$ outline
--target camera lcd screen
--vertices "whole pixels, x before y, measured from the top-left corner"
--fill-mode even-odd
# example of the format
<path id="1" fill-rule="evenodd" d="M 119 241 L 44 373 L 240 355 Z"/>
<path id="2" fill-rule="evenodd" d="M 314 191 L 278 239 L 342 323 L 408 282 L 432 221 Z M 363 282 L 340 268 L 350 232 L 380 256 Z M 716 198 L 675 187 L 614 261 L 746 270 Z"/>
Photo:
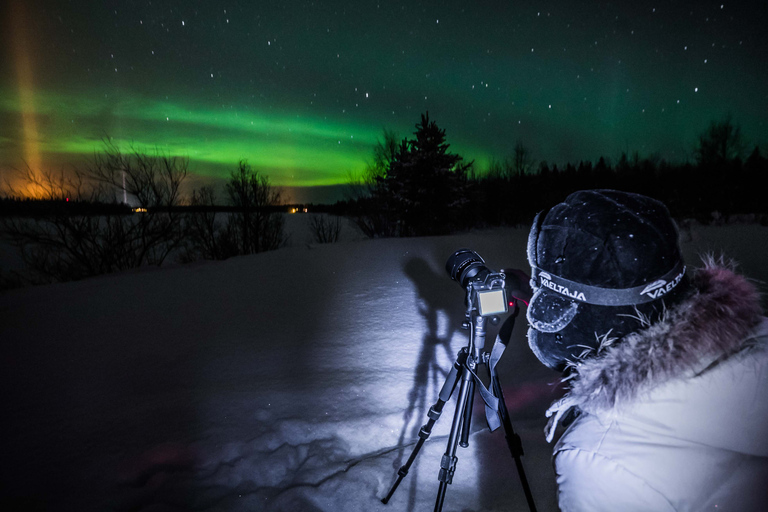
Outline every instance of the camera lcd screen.
<path id="1" fill-rule="evenodd" d="M 505 291 L 504 289 L 497 290 L 481 291 L 477 293 L 478 301 L 478 311 L 481 316 L 493 315 L 507 312 L 508 308 Z"/>

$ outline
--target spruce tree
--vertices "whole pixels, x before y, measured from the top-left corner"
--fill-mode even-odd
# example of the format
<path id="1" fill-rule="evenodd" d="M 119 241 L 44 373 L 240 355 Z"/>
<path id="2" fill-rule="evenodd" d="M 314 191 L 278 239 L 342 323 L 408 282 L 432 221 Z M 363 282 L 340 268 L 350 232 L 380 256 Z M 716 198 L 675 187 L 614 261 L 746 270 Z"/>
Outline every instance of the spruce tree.
<path id="1" fill-rule="evenodd" d="M 449 145 L 446 141 L 445 130 L 439 128 L 435 122 L 429 120 L 429 113 L 421 114 L 421 123 L 417 124 L 414 139 L 402 141 L 385 175 L 379 179 L 380 183 L 379 192 L 383 197 L 387 214 L 396 221 L 398 233 L 402 236 L 420 236 L 446 233 L 462 223 L 462 211 L 467 201 L 466 186 L 467 182 L 466 175 L 471 164 L 464 163 L 462 156 L 448 152 Z"/>

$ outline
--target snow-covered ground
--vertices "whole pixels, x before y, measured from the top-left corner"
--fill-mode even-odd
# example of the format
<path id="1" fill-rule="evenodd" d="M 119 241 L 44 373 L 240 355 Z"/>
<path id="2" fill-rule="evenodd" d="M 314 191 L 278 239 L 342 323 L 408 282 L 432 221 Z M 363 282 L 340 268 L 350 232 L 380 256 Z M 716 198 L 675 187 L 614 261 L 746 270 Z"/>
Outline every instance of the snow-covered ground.
<path id="1" fill-rule="evenodd" d="M 463 290 L 444 273 L 445 259 L 459 247 L 470 247 L 483 256 L 492 268 L 525 268 L 526 229 L 499 229 L 446 237 L 347 241 L 330 245 L 311 245 L 302 240 L 278 251 L 223 261 L 137 271 L 69 283 L 0 292 L 0 347 L 2 351 L 2 430 L 0 434 L 0 509 L 5 510 L 147 511 L 207 510 L 233 511 L 432 511 L 438 486 L 437 475 L 451 421 L 454 396 L 410 472 L 388 505 L 380 502 L 394 480 L 396 469 L 406 460 L 457 351 L 465 344 Z M 524 464 L 539 511 L 557 510 L 549 447 L 543 439 L 544 410 L 557 395 L 557 375 L 540 365 L 527 348 L 522 318 L 499 368 L 513 424 L 525 447 Z M 445 511 L 523 511 L 528 509 L 502 430 L 491 433 L 485 426 L 482 403 L 477 396 L 469 448 L 459 448 L 456 477 L 446 493 Z M 723 227 L 695 227 L 683 236 L 688 263 L 695 263 L 697 252 L 722 249 L 742 263 L 743 273 L 767 282 L 768 227 L 735 225 Z"/>

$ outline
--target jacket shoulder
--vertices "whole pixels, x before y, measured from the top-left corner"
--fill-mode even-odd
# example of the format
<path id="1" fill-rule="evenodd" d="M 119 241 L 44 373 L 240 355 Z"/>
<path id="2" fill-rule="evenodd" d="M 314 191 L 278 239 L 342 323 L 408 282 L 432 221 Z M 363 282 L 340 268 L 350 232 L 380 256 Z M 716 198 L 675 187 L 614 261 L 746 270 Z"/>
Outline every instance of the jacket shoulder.
<path id="1" fill-rule="evenodd" d="M 564 512 L 591 511 L 600 512 L 618 511 L 637 512 L 651 510 L 663 512 L 674 512 L 674 508 L 659 490 L 654 488 L 640 476 L 634 473 L 617 461 L 595 450 L 580 448 L 567 443 L 559 443 L 555 456 L 555 466 L 558 489 L 558 501 L 560 509 Z"/>

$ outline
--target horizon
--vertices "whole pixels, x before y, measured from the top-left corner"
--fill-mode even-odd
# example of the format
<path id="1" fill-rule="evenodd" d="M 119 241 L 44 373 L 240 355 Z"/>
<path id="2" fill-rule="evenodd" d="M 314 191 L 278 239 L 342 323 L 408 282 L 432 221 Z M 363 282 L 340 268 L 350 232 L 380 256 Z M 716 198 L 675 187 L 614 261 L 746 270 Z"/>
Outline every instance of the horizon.
<path id="1" fill-rule="evenodd" d="M 522 142 L 535 160 L 560 165 L 604 158 L 615 162 L 622 153 L 682 162 L 690 160 L 698 136 L 712 122 L 731 116 L 750 148 L 768 144 L 766 70 L 762 62 L 768 43 L 763 31 L 768 15 L 766 3 L 660 5 L 648 2 L 586 9 L 561 1 L 546 2 L 538 8 L 482 3 L 469 10 L 459 1 L 436 7 L 402 3 L 384 6 L 285 2 L 267 6 L 211 6 L 169 1 L 120 11 L 92 1 L 66 6 L 42 0 L 11 1 L 4 25 L 8 54 L 0 74 L 0 112 L 5 130 L 0 136 L 0 172 L 29 165 L 33 169 L 54 171 L 83 164 L 109 135 L 118 145 L 190 157 L 190 173 L 200 181 L 225 179 L 243 158 L 278 187 L 309 194 L 340 188 L 363 170 L 385 128 L 396 131 L 400 138 L 411 137 L 421 114 L 425 112 L 445 131 L 451 150 L 485 171 L 491 161 L 511 157 L 516 142 Z"/>

